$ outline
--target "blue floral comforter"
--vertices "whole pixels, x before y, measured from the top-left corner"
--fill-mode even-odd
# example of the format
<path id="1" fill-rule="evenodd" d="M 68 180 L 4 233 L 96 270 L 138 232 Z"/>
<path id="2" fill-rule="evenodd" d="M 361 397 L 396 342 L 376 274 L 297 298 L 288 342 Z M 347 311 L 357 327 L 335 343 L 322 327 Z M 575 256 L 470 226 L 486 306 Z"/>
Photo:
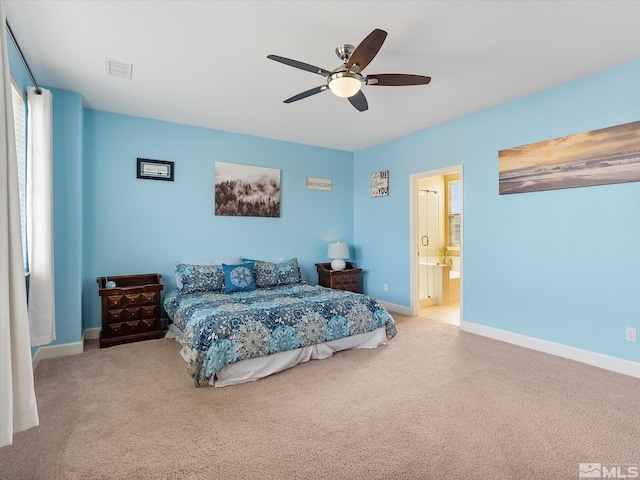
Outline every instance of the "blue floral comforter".
<path id="1" fill-rule="evenodd" d="M 171 291 L 166 294 L 163 304 L 169 317 L 183 334 L 186 345 L 192 350 L 188 370 L 198 386 L 208 380 L 227 365 L 242 360 L 294 349 L 371 331 L 384 326 L 387 338 L 392 339 L 397 332 L 394 320 L 381 304 L 368 296 L 301 283 L 262 288 L 246 292 L 227 293 L 213 292 L 184 293 L 178 290 Z"/>

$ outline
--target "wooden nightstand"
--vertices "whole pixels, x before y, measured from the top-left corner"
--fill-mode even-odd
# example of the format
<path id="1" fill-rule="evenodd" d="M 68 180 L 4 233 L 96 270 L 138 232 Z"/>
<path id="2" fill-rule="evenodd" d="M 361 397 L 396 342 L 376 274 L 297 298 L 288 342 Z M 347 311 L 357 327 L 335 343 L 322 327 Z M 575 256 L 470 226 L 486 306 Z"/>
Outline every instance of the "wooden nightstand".
<path id="1" fill-rule="evenodd" d="M 160 301 L 160 292 L 163 288 L 160 274 L 144 274 L 140 275 L 98 277 L 99 294 L 102 299 L 102 330 L 100 336 L 100 348 L 125 343 L 148 339 L 158 339 L 164 336 L 160 323 L 161 308 Z M 116 283 L 116 288 L 106 288 L 107 281 L 112 281 Z"/>
<path id="2" fill-rule="evenodd" d="M 332 270 L 330 263 L 317 263 L 316 265 L 319 277 L 319 285 L 330 288 L 351 291 L 357 293 L 361 293 L 360 278 L 362 270 L 354 267 L 353 263 L 349 262 L 346 262 L 347 265 L 345 269 L 340 271 Z"/>

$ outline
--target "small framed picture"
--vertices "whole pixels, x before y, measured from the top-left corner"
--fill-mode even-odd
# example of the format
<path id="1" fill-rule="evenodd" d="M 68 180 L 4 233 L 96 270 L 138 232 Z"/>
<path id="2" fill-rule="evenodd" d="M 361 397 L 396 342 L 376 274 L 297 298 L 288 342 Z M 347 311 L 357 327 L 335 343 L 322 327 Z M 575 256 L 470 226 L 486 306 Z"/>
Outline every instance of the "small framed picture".
<path id="1" fill-rule="evenodd" d="M 174 181 L 174 162 L 170 161 L 152 160 L 151 159 L 137 158 L 137 178 L 142 179 L 150 179 L 159 180 Z"/>
<path id="2" fill-rule="evenodd" d="M 389 196 L 389 170 L 382 171 L 371 173 L 371 197 Z"/>

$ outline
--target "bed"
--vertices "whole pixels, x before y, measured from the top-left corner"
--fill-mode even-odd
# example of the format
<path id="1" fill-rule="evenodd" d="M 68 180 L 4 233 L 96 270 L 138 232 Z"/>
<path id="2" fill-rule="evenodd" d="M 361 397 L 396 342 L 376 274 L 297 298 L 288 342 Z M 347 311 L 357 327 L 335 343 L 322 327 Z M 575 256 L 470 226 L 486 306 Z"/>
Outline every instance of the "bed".
<path id="1" fill-rule="evenodd" d="M 197 386 L 209 384 L 219 387 L 256 380 L 312 359 L 326 358 L 341 350 L 355 348 L 374 348 L 393 338 L 397 332 L 393 318 L 379 302 L 365 295 L 308 284 L 301 281 L 297 259 L 271 262 L 233 258 L 213 261 L 207 264 L 179 262 L 176 267 L 176 283 L 178 288 L 165 294 L 163 305 L 170 321 L 167 337 L 176 339 L 182 346 L 181 355 L 188 363 L 187 370 Z"/>

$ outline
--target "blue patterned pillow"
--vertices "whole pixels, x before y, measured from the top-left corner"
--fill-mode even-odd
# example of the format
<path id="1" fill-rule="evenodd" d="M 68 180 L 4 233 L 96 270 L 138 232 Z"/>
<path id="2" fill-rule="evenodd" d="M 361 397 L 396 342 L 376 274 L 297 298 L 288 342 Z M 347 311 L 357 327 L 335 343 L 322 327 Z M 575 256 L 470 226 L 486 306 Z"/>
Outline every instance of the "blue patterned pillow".
<path id="1" fill-rule="evenodd" d="M 254 263 L 252 262 L 246 262 L 241 264 L 231 265 L 223 264 L 222 267 L 224 271 L 225 293 L 231 293 L 239 291 L 248 291 L 255 290 L 256 286 L 253 275 Z"/>
<path id="2" fill-rule="evenodd" d="M 176 267 L 176 277 L 180 278 L 182 286 L 180 290 L 186 293 L 190 293 L 202 291 L 222 291 L 224 288 L 224 283 L 225 277 L 223 269 L 220 265 L 197 265 L 180 263 Z"/>
<path id="3" fill-rule="evenodd" d="M 287 285 L 301 282 L 301 274 L 297 258 L 292 259 L 279 262 L 278 263 L 256 260 L 254 271 L 256 286 L 261 288 L 279 285 Z"/>

